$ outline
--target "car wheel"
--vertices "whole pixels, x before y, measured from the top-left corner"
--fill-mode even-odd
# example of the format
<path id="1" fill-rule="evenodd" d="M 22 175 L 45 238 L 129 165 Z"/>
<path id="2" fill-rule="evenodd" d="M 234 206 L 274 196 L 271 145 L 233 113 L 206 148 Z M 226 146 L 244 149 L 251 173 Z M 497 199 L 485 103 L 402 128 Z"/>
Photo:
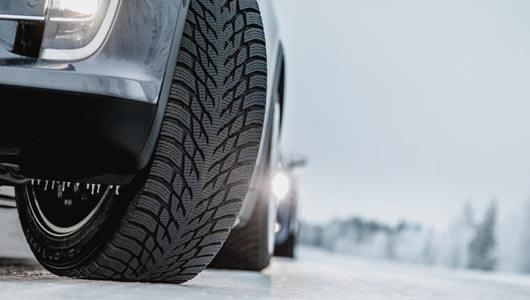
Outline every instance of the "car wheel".
<path id="1" fill-rule="evenodd" d="M 157 145 L 148 168 L 135 176 L 131 184 L 121 187 L 48 180 L 35 180 L 31 183 L 17 188 L 17 203 L 24 232 L 31 248 L 42 265 L 55 274 L 80 278 L 128 281 L 182 283 L 193 278 L 209 264 L 220 249 L 234 224 L 251 179 L 255 167 L 263 129 L 266 102 L 267 68 L 264 31 L 257 2 L 253 0 L 191 0 L 169 99 Z"/>
<path id="2" fill-rule="evenodd" d="M 275 247 L 274 255 L 280 257 L 293 258 L 295 257 L 296 237 L 294 233 L 291 233 L 287 239 L 287 240 L 280 244 L 277 244 Z"/>
<path id="3" fill-rule="evenodd" d="M 271 229 L 273 222 L 271 222 L 271 215 L 275 210 L 271 205 L 271 200 L 268 192 L 263 191 L 256 204 L 250 219 L 247 223 L 242 226 L 233 229 L 227 241 L 219 253 L 210 266 L 211 268 L 220 269 L 254 271 L 261 271 L 269 265 L 272 255 L 272 247 L 274 234 Z"/>

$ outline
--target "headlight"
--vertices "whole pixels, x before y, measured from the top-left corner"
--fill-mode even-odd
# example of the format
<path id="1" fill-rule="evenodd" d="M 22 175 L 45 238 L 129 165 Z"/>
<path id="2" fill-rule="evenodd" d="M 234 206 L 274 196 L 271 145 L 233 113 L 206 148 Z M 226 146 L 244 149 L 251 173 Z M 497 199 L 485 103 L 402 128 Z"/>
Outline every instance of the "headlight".
<path id="1" fill-rule="evenodd" d="M 50 5 L 48 9 L 48 13 L 44 36 L 43 49 L 41 57 L 45 59 L 58 60 L 74 60 L 86 58 L 98 50 L 104 41 L 111 26 L 119 4 L 119 0 L 50 0 Z"/>
<path id="2" fill-rule="evenodd" d="M 288 195 L 290 191 L 291 186 L 291 182 L 289 176 L 286 174 L 282 172 L 277 172 L 272 181 L 272 187 L 271 185 L 273 195 L 280 201 L 284 200 Z"/>

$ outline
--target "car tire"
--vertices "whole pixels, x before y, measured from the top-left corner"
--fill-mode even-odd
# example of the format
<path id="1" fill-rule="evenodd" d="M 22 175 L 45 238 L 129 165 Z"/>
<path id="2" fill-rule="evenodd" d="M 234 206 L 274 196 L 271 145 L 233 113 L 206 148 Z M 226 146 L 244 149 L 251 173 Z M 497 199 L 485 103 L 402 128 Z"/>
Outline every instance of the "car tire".
<path id="1" fill-rule="evenodd" d="M 221 250 L 209 267 L 216 269 L 234 270 L 255 271 L 261 271 L 269 266 L 272 255 L 271 243 L 272 235 L 270 220 L 271 210 L 270 197 L 267 191 L 263 191 L 255 206 L 251 217 L 247 223 L 232 230 L 231 234 Z"/>
<path id="2" fill-rule="evenodd" d="M 173 283 L 183 283 L 193 278 L 209 264 L 221 248 L 234 224 L 246 193 L 255 167 L 262 135 L 266 103 L 267 69 L 265 37 L 257 0 L 191 0 L 168 103 L 156 148 L 148 168 L 135 176 L 131 184 L 122 187 L 98 186 L 93 185 L 40 180 L 17 188 L 17 204 L 24 233 L 35 256 L 46 269 L 58 275 L 89 279 Z M 92 209 L 90 215 L 75 226 L 70 226 L 75 214 L 69 212 L 74 209 L 81 211 L 82 204 Z M 54 214 L 57 221 L 52 221 L 46 217 Z"/>
<path id="3" fill-rule="evenodd" d="M 296 258 L 295 257 L 296 237 L 294 233 L 291 233 L 286 241 L 280 244 L 277 244 L 275 247 L 274 255 L 278 257 L 292 258 Z"/>

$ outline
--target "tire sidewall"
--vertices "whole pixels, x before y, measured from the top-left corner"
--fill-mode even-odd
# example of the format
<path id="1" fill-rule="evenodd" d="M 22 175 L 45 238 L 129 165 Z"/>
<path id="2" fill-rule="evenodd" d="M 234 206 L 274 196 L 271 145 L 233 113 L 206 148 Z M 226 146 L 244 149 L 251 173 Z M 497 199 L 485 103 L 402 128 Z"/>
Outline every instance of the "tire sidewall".
<path id="1" fill-rule="evenodd" d="M 117 220 L 116 216 L 121 208 L 117 204 L 116 197 L 113 196 L 107 201 L 103 205 L 90 221 L 76 232 L 64 237 L 57 237 L 50 234 L 44 230 L 35 216 L 28 197 L 26 187 L 18 187 L 16 190 L 17 204 L 19 216 L 24 234 L 32 251 L 39 262 L 44 266 L 52 271 L 59 271 L 71 268 L 81 264 L 95 252 L 109 237 L 112 232 L 111 228 L 117 225 L 112 220 Z"/>

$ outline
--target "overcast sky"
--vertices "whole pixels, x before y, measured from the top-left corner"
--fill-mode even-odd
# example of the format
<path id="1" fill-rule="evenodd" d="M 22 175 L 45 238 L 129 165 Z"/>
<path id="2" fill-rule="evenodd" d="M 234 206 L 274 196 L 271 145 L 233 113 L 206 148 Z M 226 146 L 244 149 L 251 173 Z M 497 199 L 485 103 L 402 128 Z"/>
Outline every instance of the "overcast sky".
<path id="1" fill-rule="evenodd" d="M 445 0 L 441 1 L 409 0 L 274 0 L 287 53 L 287 117 L 283 145 L 286 153 L 305 154 L 310 160 L 309 168 L 299 172 L 302 215 L 305 220 L 324 222 L 333 217 L 343 217 L 356 214 L 392 222 L 404 218 L 442 226 L 467 200 L 481 207 L 496 197 L 503 212 L 515 210 L 530 198 L 530 81 L 530 1 Z"/>

